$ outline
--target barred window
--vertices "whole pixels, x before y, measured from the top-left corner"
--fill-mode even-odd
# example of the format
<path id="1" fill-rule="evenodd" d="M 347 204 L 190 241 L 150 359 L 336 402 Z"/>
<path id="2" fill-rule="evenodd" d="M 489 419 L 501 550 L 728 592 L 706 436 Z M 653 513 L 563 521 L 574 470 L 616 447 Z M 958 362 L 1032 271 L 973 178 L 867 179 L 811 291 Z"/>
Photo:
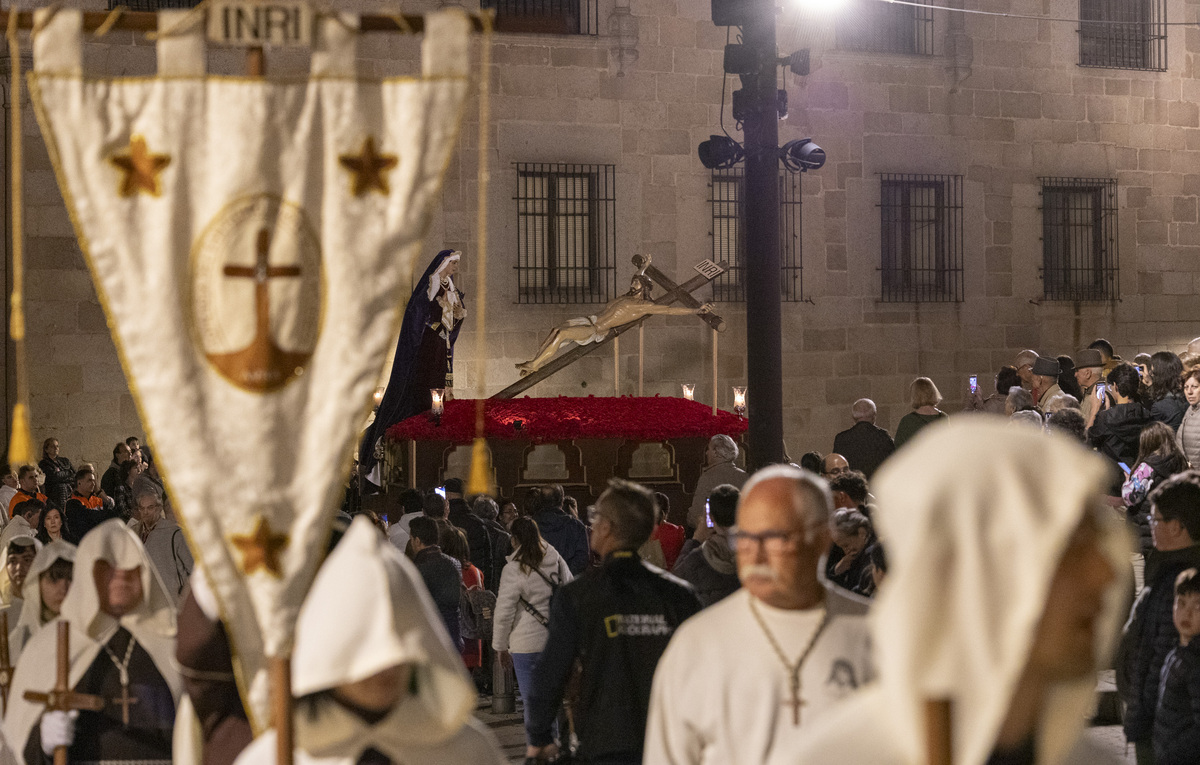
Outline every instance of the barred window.
<path id="1" fill-rule="evenodd" d="M 745 300 L 744 275 L 746 254 L 745 217 L 745 181 L 743 169 L 739 168 L 713 170 L 710 183 L 712 211 L 713 262 L 727 261 L 730 265 L 727 271 L 713 280 L 713 300 L 723 302 L 740 302 Z M 780 189 L 780 228 L 781 297 L 784 302 L 803 302 L 800 174 L 781 171 L 779 179 Z"/>
<path id="2" fill-rule="evenodd" d="M 1049 300 L 1098 301 L 1115 299 L 1118 295 L 1117 213 L 1116 179 L 1042 177 L 1041 182 L 1044 297 Z"/>
<path id="3" fill-rule="evenodd" d="M 883 302 L 957 302 L 963 300 L 963 276 L 962 175 L 881 174 L 881 269 Z"/>
<path id="4" fill-rule="evenodd" d="M 1080 66 L 1158 71 L 1165 71 L 1167 67 L 1166 0 L 1080 0 Z"/>
<path id="5" fill-rule="evenodd" d="M 879 2 L 872 0 L 858 0 L 848 4 L 839 14 L 835 25 L 836 45 L 839 50 L 885 53 L 926 55 L 934 54 L 934 20 L 932 8 Z"/>
<path id="6" fill-rule="evenodd" d="M 481 9 L 491 9 L 496 12 L 495 27 L 497 31 L 508 32 L 577 35 L 598 35 L 598 12 L 599 0 L 480 0 Z"/>
<path id="7" fill-rule="evenodd" d="M 192 8 L 198 5 L 201 0 L 109 0 L 108 7 L 110 11 L 121 6 L 124 10 L 147 12 L 163 9 L 185 9 Z"/>
<path id="8" fill-rule="evenodd" d="M 615 294 L 614 256 L 616 236 L 615 205 L 615 165 L 595 165 L 516 163 L 518 220 L 518 303 L 605 303 Z"/>

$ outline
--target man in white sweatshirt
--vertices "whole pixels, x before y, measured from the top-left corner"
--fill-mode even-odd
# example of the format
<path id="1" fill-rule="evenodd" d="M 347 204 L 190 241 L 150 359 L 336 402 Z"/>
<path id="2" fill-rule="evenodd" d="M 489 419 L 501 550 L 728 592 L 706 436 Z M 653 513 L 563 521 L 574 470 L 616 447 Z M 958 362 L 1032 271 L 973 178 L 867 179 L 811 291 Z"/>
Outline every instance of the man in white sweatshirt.
<path id="1" fill-rule="evenodd" d="M 738 505 L 735 544 L 738 571 L 743 588 L 683 623 L 674 635 L 655 672 L 643 762 L 656 765 L 761 765 L 796 762 L 793 751 L 805 734 L 805 728 L 868 678 L 870 653 L 865 620 L 867 601 L 823 582 L 817 574 L 831 541 L 828 521 L 833 502 L 825 480 L 793 466 L 780 465 L 762 469 L 746 483 Z"/>

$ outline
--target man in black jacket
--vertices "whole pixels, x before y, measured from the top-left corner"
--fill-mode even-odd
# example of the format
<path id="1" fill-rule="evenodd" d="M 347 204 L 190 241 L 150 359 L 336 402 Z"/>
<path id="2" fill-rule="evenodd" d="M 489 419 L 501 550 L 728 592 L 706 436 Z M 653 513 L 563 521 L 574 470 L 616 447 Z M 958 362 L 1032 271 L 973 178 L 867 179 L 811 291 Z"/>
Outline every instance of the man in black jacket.
<path id="1" fill-rule="evenodd" d="M 466 533 L 469 550 L 469 560 L 482 572 L 490 572 L 492 567 L 492 548 L 490 538 L 485 525 L 472 512 L 463 495 L 464 490 L 463 481 L 457 478 L 446 479 L 444 486 L 445 496 L 449 506 L 448 520 Z M 492 589 L 492 583 L 485 580 L 485 585 Z"/>
<path id="2" fill-rule="evenodd" d="M 437 522 L 432 518 L 421 516 L 413 519 L 410 526 L 411 536 L 410 546 L 413 552 L 413 560 L 441 616 L 453 644 L 458 651 L 462 649 L 459 615 L 460 594 L 462 586 L 462 575 L 458 562 L 443 552 L 438 544 L 439 532 Z"/>
<path id="3" fill-rule="evenodd" d="M 614 478 L 593 508 L 591 546 L 605 562 L 562 587 L 551 603 L 548 641 L 536 667 L 529 699 L 527 757 L 551 759 L 558 753 L 550 732 L 575 660 L 581 659 L 580 695 L 574 716 L 581 757 L 591 765 L 640 765 L 652 680 L 658 661 L 676 627 L 702 607 L 689 584 L 644 563 L 635 551 L 650 538 L 656 516 L 653 493 L 634 483 Z"/>
<path id="4" fill-rule="evenodd" d="M 1140 378 L 1136 369 L 1132 365 L 1121 363 L 1108 376 L 1109 390 L 1114 396 L 1116 404 L 1098 412 L 1089 427 L 1088 440 L 1092 447 L 1115 462 L 1134 467 L 1137 460 L 1141 430 L 1153 421 L 1148 410 L 1137 400 Z"/>
<path id="5" fill-rule="evenodd" d="M 895 451 L 894 441 L 887 431 L 875 426 L 877 411 L 876 406 L 872 400 L 864 398 L 856 401 L 852 406 L 852 414 L 855 421 L 854 426 L 837 434 L 834 441 L 833 452 L 844 456 L 851 469 L 861 471 L 869 479 L 881 463 Z"/>
<path id="6" fill-rule="evenodd" d="M 586 569 L 590 560 L 587 528 L 563 509 L 564 491 L 562 485 L 552 484 L 539 488 L 539 510 L 532 516 L 535 521 L 544 540 L 553 546 L 560 556 L 564 558 L 572 574 L 577 577 Z"/>
<path id="7" fill-rule="evenodd" d="M 1166 480 L 1150 494 L 1150 523 L 1155 550 L 1146 561 L 1145 586 L 1134 606 L 1124 630 L 1117 669 L 1119 686 L 1126 705 L 1124 728 L 1127 740 L 1135 744 L 1138 764 L 1153 763 L 1152 736 L 1162 667 L 1167 655 L 1177 644 L 1179 637 L 1173 621 L 1174 583 L 1181 571 L 1200 565 L 1200 546 L 1195 541 L 1200 538 L 1200 471 L 1190 470 Z"/>

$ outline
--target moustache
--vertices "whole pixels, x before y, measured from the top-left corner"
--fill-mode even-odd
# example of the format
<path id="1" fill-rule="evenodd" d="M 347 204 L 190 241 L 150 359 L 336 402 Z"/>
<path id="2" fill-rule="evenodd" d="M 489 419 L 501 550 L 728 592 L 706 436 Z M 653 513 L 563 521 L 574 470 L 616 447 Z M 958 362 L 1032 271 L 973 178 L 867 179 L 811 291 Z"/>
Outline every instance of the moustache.
<path id="1" fill-rule="evenodd" d="M 779 582 L 779 576 L 769 565 L 761 564 L 749 564 L 738 569 L 738 573 L 739 577 L 743 582 L 749 579 L 765 579 L 773 583 Z"/>

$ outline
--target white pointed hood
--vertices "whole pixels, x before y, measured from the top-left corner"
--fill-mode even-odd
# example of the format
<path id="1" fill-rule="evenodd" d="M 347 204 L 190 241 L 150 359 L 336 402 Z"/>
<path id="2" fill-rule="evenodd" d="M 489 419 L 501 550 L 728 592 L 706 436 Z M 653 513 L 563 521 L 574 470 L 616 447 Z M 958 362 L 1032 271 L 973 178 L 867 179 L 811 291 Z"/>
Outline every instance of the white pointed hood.
<path id="1" fill-rule="evenodd" d="M 74 563 L 76 551 L 76 546 L 62 540 L 53 540 L 37 552 L 22 589 L 22 607 L 19 617 L 10 632 L 10 660 L 15 664 L 25 644 L 31 636 L 40 630 L 43 625 L 41 620 L 43 606 L 40 584 L 40 576 L 44 573 L 59 559 Z"/>
<path id="2" fill-rule="evenodd" d="M 1106 594 L 1105 612 L 1096 627 L 1097 659 L 1106 660 L 1118 631 L 1129 566 L 1126 533 L 1111 510 L 1101 509 L 1100 496 L 1108 475 L 1102 460 L 1067 438 L 979 418 L 967 418 L 925 431 L 883 466 L 871 485 L 878 502 L 873 518 L 888 555 L 889 570 L 870 616 L 880 682 L 816 725 L 801 762 L 819 762 L 831 752 L 838 752 L 844 765 L 917 765 L 925 762 L 924 701 L 947 698 L 953 701 L 954 764 L 981 765 L 987 761 L 1029 654 L 1053 578 L 1069 539 L 1087 511 L 1096 511 L 1112 569 L 1117 575 Z M 1039 765 L 1061 765 L 1078 743 L 1093 700 L 1095 677 L 1057 686 L 1046 701 L 1037 744 Z M 848 740 L 850 729 L 862 730 L 865 724 L 878 735 Z"/>

